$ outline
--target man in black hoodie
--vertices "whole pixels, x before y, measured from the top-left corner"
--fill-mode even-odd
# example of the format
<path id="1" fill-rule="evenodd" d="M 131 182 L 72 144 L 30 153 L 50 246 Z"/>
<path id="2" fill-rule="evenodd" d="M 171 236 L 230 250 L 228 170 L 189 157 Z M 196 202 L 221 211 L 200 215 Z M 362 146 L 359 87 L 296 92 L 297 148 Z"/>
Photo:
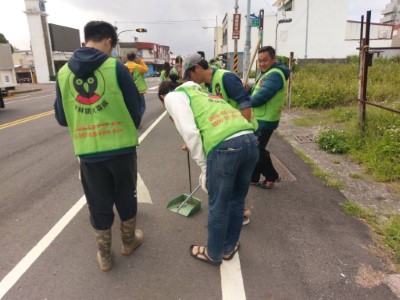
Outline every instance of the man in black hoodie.
<path id="1" fill-rule="evenodd" d="M 117 34 L 114 27 L 109 23 L 101 21 L 91 21 L 85 25 L 84 31 L 85 37 L 85 47 L 76 50 L 68 63 L 61 68 L 57 75 L 56 98 L 54 106 L 56 119 L 60 125 L 68 127 L 74 145 L 75 155 L 79 157 L 82 186 L 86 197 L 90 213 L 90 222 L 94 229 L 98 248 L 97 259 L 103 272 L 112 268 L 111 239 L 111 229 L 114 219 L 113 206 L 115 205 L 121 220 L 121 237 L 123 242 L 122 253 L 129 256 L 143 241 L 143 231 L 136 230 L 137 199 L 136 194 L 137 168 L 136 147 L 138 143 L 138 137 L 137 128 L 141 122 L 140 105 L 140 95 L 128 69 L 114 58 L 110 57 L 113 49 L 117 42 Z"/>

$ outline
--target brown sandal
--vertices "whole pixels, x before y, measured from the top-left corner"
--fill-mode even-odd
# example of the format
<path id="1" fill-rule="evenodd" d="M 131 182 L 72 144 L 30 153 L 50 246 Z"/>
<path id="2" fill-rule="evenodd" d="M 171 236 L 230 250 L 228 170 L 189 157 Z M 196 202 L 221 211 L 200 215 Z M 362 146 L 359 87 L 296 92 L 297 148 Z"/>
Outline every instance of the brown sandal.
<path id="1" fill-rule="evenodd" d="M 240 248 L 240 244 L 238 243 L 237 243 L 233 251 L 227 256 L 223 256 L 223 260 L 224 260 L 228 261 L 232 259 L 237 252 L 238 252 Z"/>
<path id="2" fill-rule="evenodd" d="M 222 262 L 214 261 L 207 256 L 206 251 L 207 247 L 205 246 L 191 245 L 190 248 L 190 255 L 196 259 L 208 263 L 212 265 L 218 266 L 221 265 Z M 194 247 L 198 247 L 198 249 L 196 253 L 193 252 Z"/>

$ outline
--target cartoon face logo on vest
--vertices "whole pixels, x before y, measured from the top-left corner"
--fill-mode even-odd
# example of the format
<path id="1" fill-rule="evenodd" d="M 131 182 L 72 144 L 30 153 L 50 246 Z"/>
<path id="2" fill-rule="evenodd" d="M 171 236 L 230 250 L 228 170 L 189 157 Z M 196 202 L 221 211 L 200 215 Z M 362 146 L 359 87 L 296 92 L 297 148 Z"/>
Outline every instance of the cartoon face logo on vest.
<path id="1" fill-rule="evenodd" d="M 84 79 L 75 77 L 73 81 L 74 88 L 78 93 L 77 98 L 76 96 L 76 101 L 82 104 L 89 105 L 90 105 L 98 101 L 101 97 L 101 96 L 96 93 L 96 92 L 98 85 L 98 81 L 96 77 L 92 75 L 88 78 Z"/>
<path id="2" fill-rule="evenodd" d="M 222 97 L 221 88 L 220 84 L 218 82 L 215 87 L 215 91 L 216 95 L 218 95 Z"/>
<path id="3" fill-rule="evenodd" d="M 98 113 L 102 111 L 107 108 L 109 104 L 105 96 L 105 82 L 103 74 L 98 70 L 86 78 L 82 78 L 78 77 L 71 72 L 69 79 L 69 89 L 72 97 L 75 101 L 74 109 L 78 112 L 86 115 L 90 115 Z"/>

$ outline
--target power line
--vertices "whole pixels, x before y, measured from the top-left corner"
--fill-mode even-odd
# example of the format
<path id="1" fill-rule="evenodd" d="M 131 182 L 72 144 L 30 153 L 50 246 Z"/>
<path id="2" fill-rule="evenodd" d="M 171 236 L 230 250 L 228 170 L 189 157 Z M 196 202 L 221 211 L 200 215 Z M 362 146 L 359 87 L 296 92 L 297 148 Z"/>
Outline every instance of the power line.
<path id="1" fill-rule="evenodd" d="M 177 23 L 194 22 L 213 21 L 215 20 L 213 19 L 194 19 L 192 20 L 181 20 L 157 21 L 137 21 L 121 22 L 117 21 L 114 23 L 120 23 L 120 24 L 124 23 L 135 24 L 173 24 Z"/>

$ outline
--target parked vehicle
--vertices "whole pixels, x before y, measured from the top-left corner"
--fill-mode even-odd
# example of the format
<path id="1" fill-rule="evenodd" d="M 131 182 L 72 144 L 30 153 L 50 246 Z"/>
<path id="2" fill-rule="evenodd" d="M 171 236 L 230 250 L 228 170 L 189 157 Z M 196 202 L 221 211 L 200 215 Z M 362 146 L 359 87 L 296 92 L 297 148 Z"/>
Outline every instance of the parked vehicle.
<path id="1" fill-rule="evenodd" d="M 7 95 L 9 90 L 14 90 L 17 85 L 16 76 L 13 63 L 12 56 L 11 48 L 10 44 L 0 44 L 0 89 L 2 96 Z M 0 108 L 5 105 L 0 104 Z"/>

